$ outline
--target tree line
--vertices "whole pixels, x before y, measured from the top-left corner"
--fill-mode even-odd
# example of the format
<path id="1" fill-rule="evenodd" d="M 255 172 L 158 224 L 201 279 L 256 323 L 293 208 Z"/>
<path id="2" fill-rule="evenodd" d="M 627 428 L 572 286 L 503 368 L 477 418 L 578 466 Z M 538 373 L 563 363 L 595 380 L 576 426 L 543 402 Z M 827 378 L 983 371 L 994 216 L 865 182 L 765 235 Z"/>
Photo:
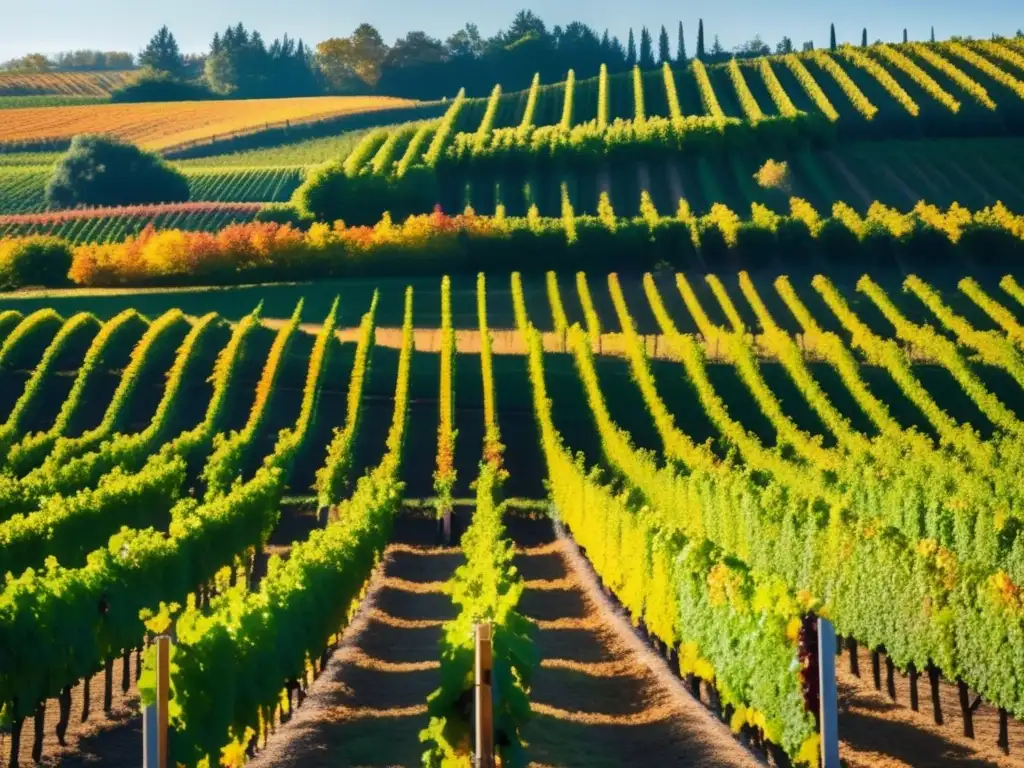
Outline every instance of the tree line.
<path id="1" fill-rule="evenodd" d="M 137 65 L 134 54 L 128 52 L 108 51 L 86 49 L 63 52 L 50 56 L 34 53 L 0 63 L 0 70 L 21 73 L 76 71 L 117 70 L 132 69 Z"/>
<path id="2" fill-rule="evenodd" d="M 509 26 L 486 38 L 472 22 L 442 40 L 414 30 L 388 45 L 375 27 L 364 22 L 346 37 L 330 37 L 313 47 L 286 35 L 267 44 L 260 33 L 238 24 L 213 35 L 208 51 L 201 54 L 183 55 L 172 32 L 164 25 L 137 57 L 93 51 L 74 52 L 47 59 L 34 53 L 20 62 L 37 57 L 49 68 L 104 68 L 115 62 L 143 67 L 145 74 L 120 97 L 131 100 L 225 97 L 252 98 L 321 94 L 382 94 L 429 100 L 452 95 L 464 86 L 469 96 L 486 96 L 497 82 L 507 91 L 528 88 L 535 73 L 540 73 L 543 82 L 559 82 L 571 67 L 579 78 L 596 76 L 604 63 L 612 73 L 661 65 L 686 66 L 691 56 L 708 63 L 798 50 L 787 35 L 772 47 L 758 35 L 731 49 L 724 48 L 717 34 L 707 35 L 702 18 L 688 31 L 681 21 L 674 30 L 630 29 L 625 41 L 578 21 L 549 27 L 537 14 L 524 9 L 516 14 Z M 830 27 L 829 48 L 837 48 L 835 24 Z M 799 50 L 813 50 L 813 40 L 802 41 Z M 869 35 L 864 28 L 860 43 L 866 47 Z M 903 41 L 910 39 L 904 29 Z"/>

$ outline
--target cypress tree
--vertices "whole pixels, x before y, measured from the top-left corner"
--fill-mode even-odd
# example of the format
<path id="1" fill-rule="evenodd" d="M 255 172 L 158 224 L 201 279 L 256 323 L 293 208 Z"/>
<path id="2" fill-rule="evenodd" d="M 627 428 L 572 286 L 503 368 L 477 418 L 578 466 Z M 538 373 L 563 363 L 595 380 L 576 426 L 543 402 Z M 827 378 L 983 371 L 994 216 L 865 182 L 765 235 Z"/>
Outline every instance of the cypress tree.
<path id="1" fill-rule="evenodd" d="M 868 47 L 868 35 L 867 30 L 865 27 L 862 32 L 862 36 L 861 47 L 864 48 Z"/>
<path id="2" fill-rule="evenodd" d="M 934 43 L 936 42 L 934 25 L 931 28 L 930 38 L 930 42 Z"/>
<path id="3" fill-rule="evenodd" d="M 633 30 L 630 27 L 627 46 L 626 63 L 627 67 L 631 68 L 637 64 L 637 53 Z"/>
<path id="4" fill-rule="evenodd" d="M 696 57 L 702 61 L 706 55 L 705 49 L 704 32 L 703 20 L 700 18 L 698 27 L 697 44 Z"/>
<path id="5" fill-rule="evenodd" d="M 686 46 L 685 43 L 683 23 L 680 20 L 678 30 L 677 53 L 676 61 L 680 64 L 685 64 L 687 60 Z"/>
<path id="6" fill-rule="evenodd" d="M 662 24 L 659 40 L 659 48 L 658 63 L 662 64 L 666 62 L 671 62 L 671 54 L 669 37 L 665 26 Z"/>
<path id="7" fill-rule="evenodd" d="M 830 29 L 830 50 L 834 52 L 837 48 L 836 32 L 834 22 Z"/>
<path id="8" fill-rule="evenodd" d="M 904 28 L 903 33 L 903 42 L 905 45 L 908 41 L 908 32 L 906 28 Z"/>
<path id="9" fill-rule="evenodd" d="M 654 67 L 653 38 L 645 25 L 642 27 L 639 51 L 639 64 L 642 69 L 648 69 Z"/>

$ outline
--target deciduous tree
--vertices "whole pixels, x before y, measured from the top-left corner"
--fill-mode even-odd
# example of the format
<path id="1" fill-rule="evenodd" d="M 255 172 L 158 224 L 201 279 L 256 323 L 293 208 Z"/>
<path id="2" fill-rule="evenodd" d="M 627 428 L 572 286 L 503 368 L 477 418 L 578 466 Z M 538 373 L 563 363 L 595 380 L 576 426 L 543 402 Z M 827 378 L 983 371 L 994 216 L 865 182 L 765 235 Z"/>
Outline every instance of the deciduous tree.
<path id="1" fill-rule="evenodd" d="M 372 25 L 363 23 L 349 37 L 328 39 L 317 45 L 317 60 L 326 79 L 331 86 L 339 89 L 349 87 L 353 75 L 367 87 L 375 87 L 380 78 L 382 65 L 388 50 L 379 32 Z"/>

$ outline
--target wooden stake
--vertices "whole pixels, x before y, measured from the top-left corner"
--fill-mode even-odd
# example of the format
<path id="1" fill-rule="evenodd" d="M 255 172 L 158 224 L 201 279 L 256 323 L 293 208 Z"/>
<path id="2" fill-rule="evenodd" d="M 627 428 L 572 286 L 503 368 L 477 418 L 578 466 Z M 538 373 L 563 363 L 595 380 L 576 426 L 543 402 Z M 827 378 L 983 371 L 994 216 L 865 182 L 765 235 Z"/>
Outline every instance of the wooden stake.
<path id="1" fill-rule="evenodd" d="M 143 715 L 143 768 L 168 768 L 169 672 L 170 636 L 162 635 L 156 638 L 156 703 L 145 707 Z"/>
<path id="2" fill-rule="evenodd" d="M 838 703 L 836 675 L 836 641 L 834 627 L 829 620 L 818 617 L 818 633 L 819 707 L 819 720 L 821 740 L 821 768 L 840 768 L 838 730 Z"/>
<path id="3" fill-rule="evenodd" d="M 157 736 L 158 751 L 156 768 L 168 768 L 168 735 L 169 713 L 169 672 L 170 636 L 162 635 L 157 638 Z"/>
<path id="4" fill-rule="evenodd" d="M 1008 724 L 1008 714 L 1007 710 L 1003 708 L 999 708 L 999 732 L 997 744 L 1005 754 L 1009 755 Z"/>
<path id="5" fill-rule="evenodd" d="M 858 645 L 855 639 L 851 637 L 846 640 L 849 657 L 849 666 L 851 674 L 859 678 L 860 676 L 858 650 Z"/>
<path id="6" fill-rule="evenodd" d="M 896 693 L 894 677 L 895 669 L 894 665 L 890 657 L 886 655 L 885 663 L 886 665 L 886 676 L 887 692 L 890 698 L 894 701 L 896 700 Z"/>
<path id="7" fill-rule="evenodd" d="M 880 661 L 880 655 L 878 650 L 871 650 L 871 657 L 873 680 L 874 686 L 876 690 L 881 690 Z"/>
<path id="8" fill-rule="evenodd" d="M 476 754 L 478 768 L 494 768 L 494 740 L 492 684 L 492 646 L 491 625 L 487 623 L 476 624 L 475 702 L 476 706 Z"/>

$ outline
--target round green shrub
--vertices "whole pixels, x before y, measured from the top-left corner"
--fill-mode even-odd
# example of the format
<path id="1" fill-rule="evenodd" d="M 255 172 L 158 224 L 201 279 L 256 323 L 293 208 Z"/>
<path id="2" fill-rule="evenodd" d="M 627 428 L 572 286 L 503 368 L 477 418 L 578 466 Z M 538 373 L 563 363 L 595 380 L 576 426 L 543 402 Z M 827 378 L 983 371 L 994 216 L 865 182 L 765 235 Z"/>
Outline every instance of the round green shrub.
<path id="1" fill-rule="evenodd" d="M 332 163 L 317 170 L 297 189 L 291 201 L 302 216 L 328 222 L 341 220 L 350 225 L 372 225 L 380 221 L 383 212 L 388 211 L 397 222 L 411 215 L 431 211 L 437 200 L 437 182 L 435 173 L 429 168 L 412 168 L 402 177 L 362 173 L 351 176 L 346 174 L 341 163 Z"/>
<path id="2" fill-rule="evenodd" d="M 55 237 L 40 236 L 10 241 L 0 245 L 0 285 L 7 289 L 29 286 L 57 287 L 69 284 L 68 273 L 72 264 L 72 246 L 67 242 Z"/>
<path id="3" fill-rule="evenodd" d="M 311 217 L 302 214 L 294 204 L 286 203 L 268 203 L 259 210 L 255 217 L 256 221 L 290 225 L 297 229 L 306 229 L 315 220 Z"/>
<path id="4" fill-rule="evenodd" d="M 176 202 L 189 200 L 189 190 L 186 178 L 156 155 L 142 150 L 134 145 L 105 136 L 84 134 L 75 137 L 68 151 L 58 162 L 46 187 L 46 202 L 52 208 L 71 208 L 83 206 L 110 206 Z"/>

